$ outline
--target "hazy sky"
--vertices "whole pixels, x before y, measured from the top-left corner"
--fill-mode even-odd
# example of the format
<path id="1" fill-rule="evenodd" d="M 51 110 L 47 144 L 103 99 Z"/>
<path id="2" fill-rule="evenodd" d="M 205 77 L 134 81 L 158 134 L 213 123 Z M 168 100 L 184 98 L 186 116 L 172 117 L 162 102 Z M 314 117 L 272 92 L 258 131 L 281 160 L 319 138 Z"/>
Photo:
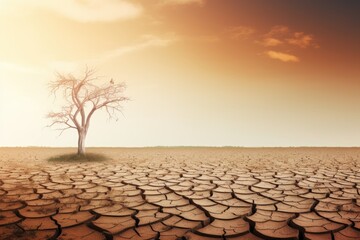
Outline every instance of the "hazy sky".
<path id="1" fill-rule="evenodd" d="M 99 113 L 94 117 L 87 139 L 87 146 L 156 146 L 160 145 L 253 146 L 360 146 L 360 1 L 352 0 L 170 0 L 0 0 L 0 146 L 76 146 L 76 133 L 70 131 L 57 138 L 58 132 L 45 127 L 49 122 L 45 117 L 46 113 L 59 107 L 48 92 L 47 83 L 55 79 L 54 71 L 81 73 L 86 65 L 95 67 L 99 75 L 128 83 L 126 93 L 132 100 L 124 105 L 124 115 L 116 122 L 109 121 L 104 113 Z"/>

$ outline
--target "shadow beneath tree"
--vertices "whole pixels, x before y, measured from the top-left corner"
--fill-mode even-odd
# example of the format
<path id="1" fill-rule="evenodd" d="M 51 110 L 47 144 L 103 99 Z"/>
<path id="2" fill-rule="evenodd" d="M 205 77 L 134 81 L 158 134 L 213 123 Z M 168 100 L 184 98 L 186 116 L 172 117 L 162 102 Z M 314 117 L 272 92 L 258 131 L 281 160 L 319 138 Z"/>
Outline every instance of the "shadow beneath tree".
<path id="1" fill-rule="evenodd" d="M 88 153 L 84 155 L 74 154 L 66 154 L 54 156 L 47 159 L 49 161 L 47 162 L 58 163 L 68 163 L 91 162 L 103 162 L 109 160 L 109 158 L 102 154 L 92 153 Z"/>

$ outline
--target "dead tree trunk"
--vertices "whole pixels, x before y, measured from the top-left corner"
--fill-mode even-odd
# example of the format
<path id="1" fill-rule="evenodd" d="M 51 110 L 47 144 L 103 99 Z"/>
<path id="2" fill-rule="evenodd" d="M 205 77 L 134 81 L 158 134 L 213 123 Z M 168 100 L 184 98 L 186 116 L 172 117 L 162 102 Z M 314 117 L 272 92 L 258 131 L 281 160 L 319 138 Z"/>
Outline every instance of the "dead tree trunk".
<path id="1" fill-rule="evenodd" d="M 86 132 L 82 130 L 79 130 L 78 133 L 78 155 L 85 155 L 85 146 Z"/>

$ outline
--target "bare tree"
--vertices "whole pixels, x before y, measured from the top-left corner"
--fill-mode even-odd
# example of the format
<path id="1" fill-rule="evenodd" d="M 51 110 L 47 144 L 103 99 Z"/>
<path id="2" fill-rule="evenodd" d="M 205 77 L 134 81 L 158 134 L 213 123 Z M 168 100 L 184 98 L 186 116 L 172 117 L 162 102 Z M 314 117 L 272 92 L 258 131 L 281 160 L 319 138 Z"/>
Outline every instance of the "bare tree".
<path id="1" fill-rule="evenodd" d="M 98 110 L 105 109 L 110 119 L 117 116 L 115 115 L 122 110 L 121 103 L 128 100 L 128 98 L 122 95 L 125 89 L 125 83 L 115 83 L 113 79 L 102 85 L 97 85 L 95 80 L 99 80 L 99 77 L 94 76 L 94 70 L 86 68 L 84 75 L 80 78 L 75 77 L 73 74 L 63 74 L 57 73 L 57 79 L 50 83 L 49 87 L 52 93 L 56 96 L 59 91 L 66 102 L 59 112 L 49 112 L 47 116 L 52 122 L 48 127 L 59 126 L 60 136 L 66 129 L 75 129 L 78 134 L 78 155 L 85 155 L 85 141 L 93 114 Z"/>

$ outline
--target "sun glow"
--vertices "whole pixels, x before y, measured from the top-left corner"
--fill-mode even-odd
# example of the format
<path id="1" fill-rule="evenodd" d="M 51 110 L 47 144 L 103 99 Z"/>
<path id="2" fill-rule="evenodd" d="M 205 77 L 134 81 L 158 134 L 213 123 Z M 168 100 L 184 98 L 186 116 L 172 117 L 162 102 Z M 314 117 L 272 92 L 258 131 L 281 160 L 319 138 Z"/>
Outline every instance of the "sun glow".
<path id="1" fill-rule="evenodd" d="M 95 67 L 100 75 L 126 82 L 131 100 L 124 109 L 124 116 L 117 123 L 109 122 L 105 113 L 98 114 L 88 137 L 89 145 L 106 146 L 191 145 L 233 145 L 256 146 L 307 145 L 349 146 L 360 142 L 360 112 L 355 110 L 360 99 L 356 90 L 359 86 L 358 31 L 354 31 L 357 14 L 353 8 L 317 9 L 316 4 L 309 14 L 294 12 L 285 4 L 271 5 L 272 10 L 265 13 L 260 10 L 268 3 L 229 0 L 228 5 L 220 1 L 176 0 L 165 3 L 161 0 L 155 2 L 135 0 L 40 1 L 0 0 L 0 97 L 0 145 L 38 145 L 69 146 L 74 144 L 74 136 L 70 133 L 57 138 L 58 133 L 44 127 L 49 124 L 43 116 L 55 107 L 46 85 L 55 78 L 55 72 L 78 74 L 86 66 Z M 332 11 L 336 11 L 340 19 L 334 23 Z M 317 21 L 319 13 L 322 17 L 323 26 Z M 304 6 L 300 2 L 295 4 L 301 10 Z"/>

